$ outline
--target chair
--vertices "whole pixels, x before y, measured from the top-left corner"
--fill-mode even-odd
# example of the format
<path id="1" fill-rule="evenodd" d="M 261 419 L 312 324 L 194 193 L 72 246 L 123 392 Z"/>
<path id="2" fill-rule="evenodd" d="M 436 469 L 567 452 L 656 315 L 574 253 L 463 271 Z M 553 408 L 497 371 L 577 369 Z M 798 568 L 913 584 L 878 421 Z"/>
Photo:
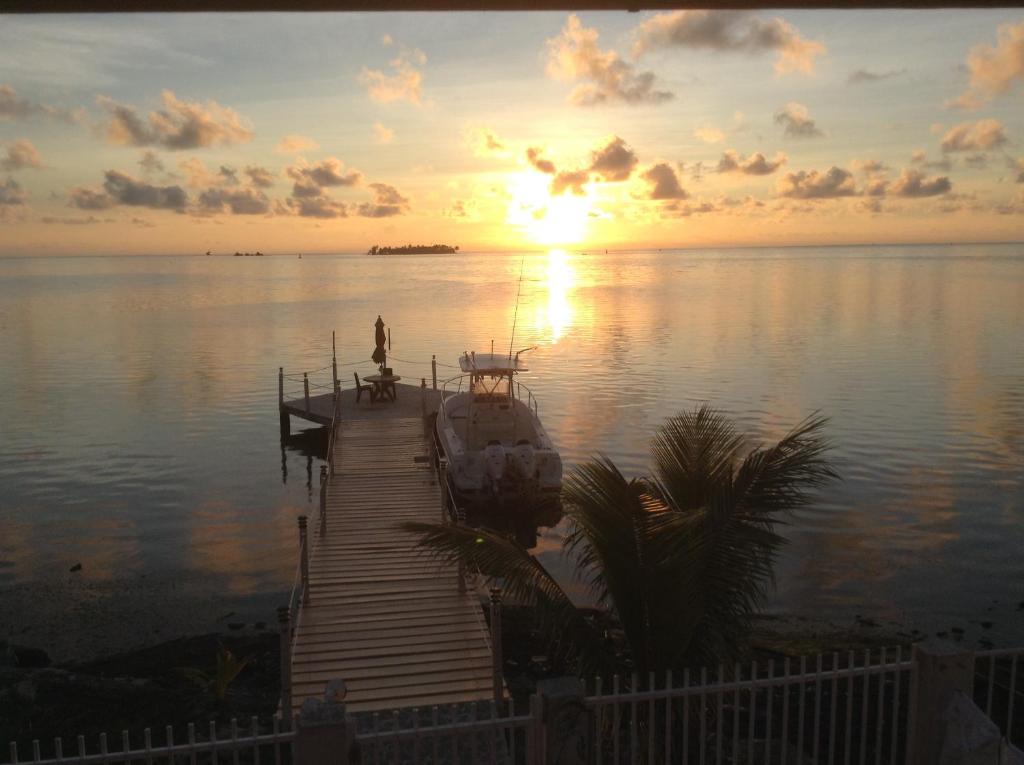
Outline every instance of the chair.
<path id="1" fill-rule="evenodd" d="M 376 401 L 376 393 L 373 385 L 366 384 L 366 385 L 361 384 L 357 373 L 353 372 L 355 382 L 356 398 L 357 404 L 360 400 L 362 394 L 365 390 L 370 396 L 370 402 L 373 403 Z"/>

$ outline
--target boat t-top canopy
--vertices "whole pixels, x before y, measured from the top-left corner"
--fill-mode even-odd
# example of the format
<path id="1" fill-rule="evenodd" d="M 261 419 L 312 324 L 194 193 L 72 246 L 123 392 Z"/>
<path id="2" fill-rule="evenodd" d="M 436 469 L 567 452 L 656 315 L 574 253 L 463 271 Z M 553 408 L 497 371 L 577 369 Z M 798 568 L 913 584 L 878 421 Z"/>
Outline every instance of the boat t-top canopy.
<path id="1" fill-rule="evenodd" d="M 479 354 L 466 352 L 459 360 L 461 371 L 467 373 L 504 375 L 519 372 L 528 371 L 525 363 L 520 360 L 518 353 L 512 356 L 499 354 Z"/>

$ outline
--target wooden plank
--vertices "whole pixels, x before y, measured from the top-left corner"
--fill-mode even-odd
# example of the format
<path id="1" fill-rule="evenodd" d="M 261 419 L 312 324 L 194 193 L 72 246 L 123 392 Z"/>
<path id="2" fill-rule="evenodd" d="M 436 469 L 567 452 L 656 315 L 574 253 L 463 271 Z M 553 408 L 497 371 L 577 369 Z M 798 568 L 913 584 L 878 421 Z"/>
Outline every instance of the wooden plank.
<path id="1" fill-rule="evenodd" d="M 314 530 L 310 567 L 311 603 L 299 612 L 293 652 L 293 706 L 297 710 L 308 695 L 320 696 L 328 679 L 343 678 L 348 686 L 347 704 L 355 711 L 383 710 L 418 704 L 487 700 L 491 695 L 490 645 L 477 595 L 458 592 L 456 572 L 417 547 L 417 536 L 402 531 L 399 524 L 412 520 L 442 521 L 439 485 L 424 457 L 425 448 L 420 417 L 398 418 L 379 408 L 360 420 L 344 419 L 334 445 L 335 470 L 327 485 L 327 534 Z"/>

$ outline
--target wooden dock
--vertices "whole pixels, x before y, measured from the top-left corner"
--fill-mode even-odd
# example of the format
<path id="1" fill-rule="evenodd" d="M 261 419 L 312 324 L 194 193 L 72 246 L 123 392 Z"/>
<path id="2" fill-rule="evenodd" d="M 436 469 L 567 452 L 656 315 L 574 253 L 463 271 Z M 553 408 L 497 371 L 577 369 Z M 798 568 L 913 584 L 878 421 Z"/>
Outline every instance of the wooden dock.
<path id="1" fill-rule="evenodd" d="M 421 413 L 425 398 L 435 410 L 440 393 L 400 384 L 397 402 L 355 404 L 353 391 L 342 391 L 339 424 L 333 446 L 333 470 L 325 485 L 326 532 L 321 534 L 318 522 L 311 522 L 307 603 L 300 608 L 291 653 L 291 704 L 296 714 L 307 697 L 322 698 L 328 680 L 343 679 L 347 687 L 346 704 L 354 713 L 493 699 L 492 652 L 477 592 L 460 592 L 456 570 L 443 568 L 415 546 L 416 538 L 397 527 L 408 520 L 443 520 L 441 490 L 428 459 Z"/>

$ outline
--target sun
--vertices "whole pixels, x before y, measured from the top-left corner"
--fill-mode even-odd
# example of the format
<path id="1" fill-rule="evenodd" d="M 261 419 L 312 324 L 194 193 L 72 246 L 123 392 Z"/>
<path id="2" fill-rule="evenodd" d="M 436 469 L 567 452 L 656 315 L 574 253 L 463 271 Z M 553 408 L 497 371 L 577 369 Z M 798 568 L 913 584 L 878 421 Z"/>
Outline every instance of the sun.
<path id="1" fill-rule="evenodd" d="M 510 176 L 508 187 L 511 198 L 507 218 L 508 223 L 519 228 L 532 243 L 545 246 L 578 244 L 584 239 L 592 211 L 592 201 L 589 194 L 577 195 L 570 192 L 556 196 L 549 194 L 550 176 L 534 172 L 524 172 Z"/>

